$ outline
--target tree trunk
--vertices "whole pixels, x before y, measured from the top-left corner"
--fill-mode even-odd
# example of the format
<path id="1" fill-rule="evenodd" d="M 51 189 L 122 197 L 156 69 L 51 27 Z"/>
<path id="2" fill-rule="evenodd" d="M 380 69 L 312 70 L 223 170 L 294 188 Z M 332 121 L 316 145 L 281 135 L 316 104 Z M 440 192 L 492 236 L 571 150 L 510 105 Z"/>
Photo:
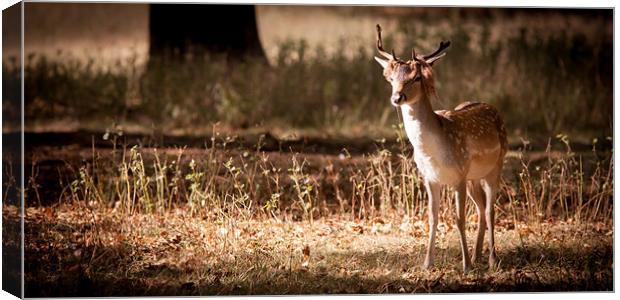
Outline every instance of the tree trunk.
<path id="1" fill-rule="evenodd" d="M 213 54 L 223 54 L 229 59 L 244 59 L 250 57 L 261 60 L 266 61 L 265 55 L 259 39 L 256 20 L 255 9 L 253 5 L 173 4 L 150 4 L 150 48 L 149 53 L 151 57 L 184 59 L 190 56 L 201 56 L 206 53 Z"/>

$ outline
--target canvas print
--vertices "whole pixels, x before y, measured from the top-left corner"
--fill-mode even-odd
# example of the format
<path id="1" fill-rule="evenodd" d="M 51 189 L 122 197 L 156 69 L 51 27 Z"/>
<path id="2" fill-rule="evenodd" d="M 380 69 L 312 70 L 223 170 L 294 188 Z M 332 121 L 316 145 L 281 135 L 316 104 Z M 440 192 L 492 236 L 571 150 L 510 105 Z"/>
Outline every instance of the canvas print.
<path id="1" fill-rule="evenodd" d="M 3 289 L 19 296 L 50 297 L 378 294 L 601 291 L 614 291 L 613 226 L 613 9 L 299 5 L 99 3 L 61 3 L 27 2 L 3 10 L 3 154 L 2 159 Z"/>

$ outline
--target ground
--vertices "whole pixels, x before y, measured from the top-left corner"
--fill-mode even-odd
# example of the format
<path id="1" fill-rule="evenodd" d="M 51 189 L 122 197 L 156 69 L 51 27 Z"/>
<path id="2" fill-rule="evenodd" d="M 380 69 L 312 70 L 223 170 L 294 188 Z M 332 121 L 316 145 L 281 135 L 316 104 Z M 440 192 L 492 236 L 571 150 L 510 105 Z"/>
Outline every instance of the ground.
<path id="1" fill-rule="evenodd" d="M 306 139 L 288 142 L 269 137 L 262 139 L 264 149 L 256 149 L 253 138 L 223 139 L 204 149 L 197 146 L 204 142 L 180 139 L 176 142 L 196 146 L 157 148 L 112 145 L 97 138 L 57 138 L 53 135 L 33 136 L 26 174 L 28 183 L 25 222 L 26 297 L 49 296 L 226 295 L 354 294 L 444 292 L 613 291 L 613 180 L 609 149 L 579 152 L 511 150 L 507 157 L 502 188 L 496 206 L 496 249 L 500 260 L 498 269 L 489 270 L 486 261 L 487 250 L 472 272 L 463 274 L 452 200 L 443 192 L 435 267 L 426 271 L 422 267 L 428 234 L 424 194 L 407 151 L 394 142 L 359 142 L 348 150 L 339 145 Z M 3 234 L 18 229 L 18 207 L 3 203 Z M 468 200 L 468 246 L 472 249 L 477 219 L 473 206 Z M 5 239 L 5 254 L 16 248 L 15 240 Z M 289 152 L 278 149 L 286 142 Z"/>
<path id="2" fill-rule="evenodd" d="M 500 262 L 498 270 L 489 270 L 484 261 L 476 264 L 474 271 L 464 276 L 461 271 L 460 251 L 456 229 L 444 222 L 440 223 L 435 269 L 422 270 L 427 232 L 423 220 L 405 220 L 389 222 L 380 218 L 367 222 L 350 221 L 340 217 L 325 218 L 312 222 L 291 222 L 274 219 L 256 220 L 228 225 L 185 216 L 188 212 L 178 209 L 164 215 L 143 215 L 123 216 L 111 209 L 90 207 L 84 203 L 48 208 L 28 208 L 26 215 L 26 296 L 89 296 L 178 295 L 371 293 L 540 291 L 609 291 L 613 289 L 613 230 L 611 225 L 550 221 L 533 226 L 499 220 L 496 241 Z M 17 209 L 6 205 L 4 223 L 16 221 Z M 470 248 L 474 234 L 474 218 L 470 218 L 468 234 Z"/>

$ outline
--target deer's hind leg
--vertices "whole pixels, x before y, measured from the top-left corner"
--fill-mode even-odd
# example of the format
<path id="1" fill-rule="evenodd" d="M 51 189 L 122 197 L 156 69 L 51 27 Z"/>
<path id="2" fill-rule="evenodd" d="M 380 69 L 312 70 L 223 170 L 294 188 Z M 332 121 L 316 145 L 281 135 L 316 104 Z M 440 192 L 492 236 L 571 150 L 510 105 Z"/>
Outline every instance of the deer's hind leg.
<path id="1" fill-rule="evenodd" d="M 494 243 L 494 206 L 497 192 L 499 188 L 501 172 L 501 167 L 497 168 L 481 181 L 482 187 L 484 191 L 486 200 L 486 208 L 485 212 L 487 224 L 488 234 L 489 262 L 489 268 L 494 269 L 497 263 L 497 257 L 495 252 Z"/>
<path id="2" fill-rule="evenodd" d="M 484 192 L 481 185 L 480 181 L 476 180 L 471 180 L 467 187 L 469 196 L 471 197 L 476 205 L 477 212 L 478 216 L 478 223 L 476 243 L 474 245 L 472 260 L 473 263 L 475 263 L 482 257 L 483 242 L 486 229 L 486 219 L 485 215 L 486 207 L 486 201 Z"/>

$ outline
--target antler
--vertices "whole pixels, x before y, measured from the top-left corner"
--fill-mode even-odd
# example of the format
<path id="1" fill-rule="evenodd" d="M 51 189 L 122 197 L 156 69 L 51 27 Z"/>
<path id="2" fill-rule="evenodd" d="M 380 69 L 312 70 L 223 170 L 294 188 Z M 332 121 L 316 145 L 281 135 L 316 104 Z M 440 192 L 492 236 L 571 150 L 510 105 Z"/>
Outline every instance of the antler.
<path id="1" fill-rule="evenodd" d="M 383 49 L 383 45 L 381 35 L 381 28 L 379 24 L 376 25 L 377 33 L 377 47 L 380 54 L 387 58 L 391 60 L 396 60 L 396 55 L 394 54 L 394 50 L 392 50 L 392 54 L 390 54 Z"/>
<path id="2" fill-rule="evenodd" d="M 434 52 L 432 54 L 426 55 L 424 57 L 425 60 L 428 60 L 436 56 L 442 52 L 444 50 L 450 46 L 451 42 L 449 41 L 443 41 L 441 42 L 440 43 L 439 48 Z"/>
<path id="3" fill-rule="evenodd" d="M 412 59 L 415 61 L 419 61 L 418 57 L 417 56 L 414 48 L 412 48 Z"/>

